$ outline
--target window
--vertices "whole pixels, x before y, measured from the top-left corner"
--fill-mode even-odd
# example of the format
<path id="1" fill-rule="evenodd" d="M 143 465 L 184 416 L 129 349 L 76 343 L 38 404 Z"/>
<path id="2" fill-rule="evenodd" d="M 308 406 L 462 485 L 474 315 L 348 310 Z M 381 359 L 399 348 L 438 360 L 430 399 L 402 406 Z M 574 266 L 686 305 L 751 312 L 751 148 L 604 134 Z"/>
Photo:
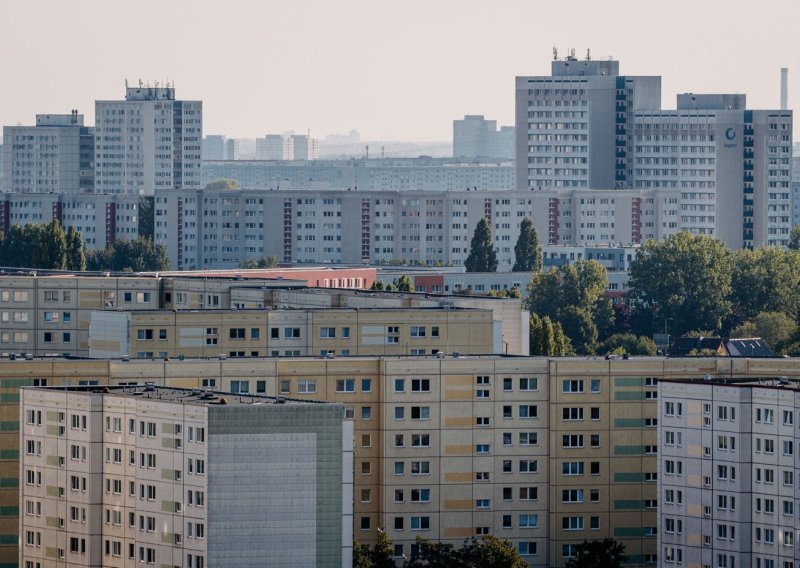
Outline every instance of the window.
<path id="1" fill-rule="evenodd" d="M 564 407 L 562 410 L 562 414 L 563 420 L 568 421 L 572 421 L 583 420 L 584 416 L 584 409 L 581 407 Z"/>
<path id="2" fill-rule="evenodd" d="M 538 391 L 538 378 L 519 378 L 519 391 Z"/>
<path id="3" fill-rule="evenodd" d="M 411 461 L 411 475 L 430 475 L 430 461 Z"/>
<path id="4" fill-rule="evenodd" d="M 395 407 L 395 420 L 404 420 L 405 414 L 405 408 L 403 407 Z"/>
<path id="5" fill-rule="evenodd" d="M 524 501 L 525 500 L 538 500 L 538 487 L 519 487 L 519 499 Z"/>
<path id="6" fill-rule="evenodd" d="M 397 393 L 401 393 L 405 392 L 405 379 L 395 379 L 394 382 L 394 391 Z"/>
<path id="7" fill-rule="evenodd" d="M 538 514 L 519 514 L 519 528 L 538 528 Z"/>
<path id="8" fill-rule="evenodd" d="M 411 444 L 412 447 L 430 447 L 430 434 L 412 434 L 411 439 L 412 443 Z"/>
<path id="9" fill-rule="evenodd" d="M 300 328 L 285 327 L 284 330 L 284 339 L 296 339 L 300 338 Z"/>
<path id="10" fill-rule="evenodd" d="M 591 379 L 591 392 L 594 393 L 598 393 L 601 391 L 600 384 L 600 379 Z"/>
<path id="11" fill-rule="evenodd" d="M 411 392 L 430 392 L 430 379 L 411 379 Z"/>
<path id="12" fill-rule="evenodd" d="M 573 435 L 562 435 L 562 448 L 582 448 L 584 444 L 583 443 L 583 435 L 571 434 Z"/>
<path id="13" fill-rule="evenodd" d="M 249 393 L 249 381 L 243 380 L 231 380 L 231 393 Z"/>
<path id="14" fill-rule="evenodd" d="M 426 336 L 426 326 L 410 326 L 410 337 L 423 338 Z"/>
<path id="15" fill-rule="evenodd" d="M 315 379 L 307 379 L 303 380 L 299 380 L 297 383 L 297 392 L 303 394 L 309 394 L 317 392 Z"/>
<path id="16" fill-rule="evenodd" d="M 584 503 L 584 489 L 566 489 L 562 491 L 562 503 Z"/>
<path id="17" fill-rule="evenodd" d="M 538 445 L 538 436 L 536 432 L 519 432 L 519 442 L 520 446 L 529 446 Z"/>
<path id="18" fill-rule="evenodd" d="M 520 542 L 518 545 L 518 549 L 520 556 L 529 556 L 537 554 L 537 542 Z"/>
<path id="19" fill-rule="evenodd" d="M 584 384 L 583 380 L 563 380 L 562 385 L 562 393 L 580 393 L 584 392 Z"/>
<path id="20" fill-rule="evenodd" d="M 430 407 L 426 406 L 411 406 L 411 420 L 426 420 L 430 419 Z"/>
<path id="21" fill-rule="evenodd" d="M 418 489 L 411 489 L 411 502 L 420 502 L 425 503 L 430 502 L 430 489 L 426 488 L 422 488 Z"/>
<path id="22" fill-rule="evenodd" d="M 538 409 L 537 405 L 519 405 L 519 418 L 538 418 Z"/>
<path id="23" fill-rule="evenodd" d="M 426 516 L 412 516 L 410 520 L 410 526 L 411 530 L 430 530 L 430 517 Z"/>
<path id="24" fill-rule="evenodd" d="M 476 453 L 479 454 L 489 454 L 490 452 L 490 445 L 488 444 L 477 444 L 476 447 Z"/>
<path id="25" fill-rule="evenodd" d="M 570 516 L 566 517 L 562 517 L 562 530 L 583 530 L 584 526 L 584 521 L 583 517 L 579 516 Z"/>
<path id="26" fill-rule="evenodd" d="M 361 381 L 361 391 L 364 392 L 371 392 L 371 379 L 367 378 L 362 378 Z"/>
<path id="27" fill-rule="evenodd" d="M 476 501 L 475 505 L 476 509 L 488 509 L 490 506 L 490 500 L 488 499 L 476 499 Z"/>
<path id="28" fill-rule="evenodd" d="M 520 460 L 519 465 L 519 473 L 538 473 L 538 460 Z"/>
<path id="29" fill-rule="evenodd" d="M 562 475 L 568 476 L 577 475 L 584 475 L 584 462 L 562 462 Z"/>
<path id="30" fill-rule="evenodd" d="M 336 391 L 341 393 L 345 392 L 350 393 L 355 392 L 355 379 L 336 379 Z"/>

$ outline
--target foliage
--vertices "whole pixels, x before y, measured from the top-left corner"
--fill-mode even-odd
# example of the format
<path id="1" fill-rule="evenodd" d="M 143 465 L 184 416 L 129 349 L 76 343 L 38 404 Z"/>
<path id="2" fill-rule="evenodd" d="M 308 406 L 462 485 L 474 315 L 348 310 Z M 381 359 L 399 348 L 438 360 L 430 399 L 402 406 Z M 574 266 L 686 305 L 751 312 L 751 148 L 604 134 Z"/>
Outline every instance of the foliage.
<path id="1" fill-rule="evenodd" d="M 68 230 L 66 235 L 67 257 L 67 269 L 78 272 L 82 272 L 86 270 L 87 263 L 86 258 L 86 253 L 81 233 L 71 225 Z"/>
<path id="2" fill-rule="evenodd" d="M 791 231 L 788 245 L 788 249 L 794 251 L 800 251 L 800 224 L 797 225 L 795 225 Z"/>
<path id="3" fill-rule="evenodd" d="M 770 346 L 774 349 L 790 340 L 798 332 L 798 327 L 794 319 L 781 312 L 761 312 L 752 319 L 745 322 L 731 331 L 730 337 L 742 338 L 753 337 L 760 337 Z"/>
<path id="4" fill-rule="evenodd" d="M 650 338 L 646 336 L 637 336 L 633 334 L 627 333 L 625 334 L 615 334 L 608 337 L 605 341 L 601 343 L 597 350 L 598 354 L 633 355 L 656 355 L 657 349 L 655 342 Z"/>
<path id="5" fill-rule="evenodd" d="M 394 286 L 397 291 L 404 292 L 411 292 L 415 291 L 413 280 L 407 275 L 403 273 L 403 275 L 394 280 Z"/>
<path id="6" fill-rule="evenodd" d="M 68 268 L 68 246 L 66 236 L 58 220 L 54 220 L 47 224 L 40 224 L 14 225 L 5 233 L 0 241 L 0 266 L 27 268 L 36 268 L 54 270 L 63 270 Z"/>
<path id="7" fill-rule="evenodd" d="M 733 305 L 732 324 L 736 325 L 751 319 L 761 312 L 783 312 L 795 319 L 800 311 L 800 252 L 786 251 L 776 247 L 767 247 L 754 250 L 743 250 L 735 252 L 733 260 L 731 299 Z"/>
<path id="8" fill-rule="evenodd" d="M 240 184 L 234 179 L 223 178 L 209 182 L 204 189 L 221 190 L 240 190 Z"/>
<path id="9" fill-rule="evenodd" d="M 370 290 L 375 291 L 383 291 L 385 288 L 384 284 L 382 280 L 374 280 L 370 288 Z"/>
<path id="10" fill-rule="evenodd" d="M 672 235 L 659 243 L 651 240 L 643 244 L 631 266 L 629 285 L 632 308 L 637 311 L 649 311 L 652 325 L 657 326 L 659 322 L 669 321 L 669 328 L 676 336 L 690 329 L 707 328 L 719 333 L 723 323 L 732 312 L 730 299 L 732 272 L 732 253 L 718 240 L 705 235 L 694 236 L 686 231 Z M 638 330 L 649 335 L 655 330 Z"/>
<path id="11" fill-rule="evenodd" d="M 163 271 L 170 270 L 170 264 L 166 248 L 162 243 L 154 244 L 152 240 L 139 236 L 134 241 L 121 239 L 103 249 L 90 252 L 87 259 L 87 266 L 89 270 L 124 271 L 142 272 L 153 271 Z"/>
<path id="12" fill-rule="evenodd" d="M 605 333 L 614 323 L 615 313 L 610 301 L 605 294 L 608 281 L 605 267 L 595 261 L 580 260 L 571 264 L 552 269 L 547 273 L 535 273 L 528 287 L 529 294 L 526 303 L 527 309 L 542 318 L 546 316 L 555 323 L 559 323 L 574 348 L 580 353 L 593 353 L 601 333 Z"/>
<path id="13" fill-rule="evenodd" d="M 484 216 L 477 225 L 472 239 L 470 252 L 465 262 L 465 267 L 467 272 L 496 272 L 498 263 L 492 239 L 491 226 Z"/>
<path id="14" fill-rule="evenodd" d="M 501 290 L 490 290 L 486 295 L 490 297 L 505 298 L 514 298 L 519 299 L 521 298 L 521 294 L 518 288 L 512 286 L 512 288 Z"/>
<path id="15" fill-rule="evenodd" d="M 474 537 L 465 541 L 461 548 L 457 549 L 448 543 L 433 543 L 420 538 L 416 539 L 421 554 L 410 559 L 404 564 L 404 568 L 526 568 L 529 564 L 520 558 L 517 549 L 507 540 L 490 535 L 486 535 L 479 540 Z"/>
<path id="16" fill-rule="evenodd" d="M 628 560 L 624 554 L 625 550 L 625 546 L 611 538 L 607 537 L 601 541 L 585 541 L 577 546 L 576 555 L 565 563 L 565 568 L 619 568 Z"/>
<path id="17" fill-rule="evenodd" d="M 538 235 L 536 230 L 530 218 L 525 217 L 520 225 L 520 234 L 514 248 L 515 254 L 515 263 L 513 266 L 512 271 L 540 272 L 542 267 L 542 250 L 539 244 Z"/>
<path id="18" fill-rule="evenodd" d="M 687 355 L 689 357 L 715 357 L 720 354 L 715 350 L 710 348 L 706 348 L 696 349 L 696 348 L 689 351 Z"/>
<path id="19" fill-rule="evenodd" d="M 257 259 L 249 259 L 242 262 L 237 266 L 243 269 L 264 269 L 278 267 L 278 258 L 271 254 L 268 258 L 263 256 Z"/>
<path id="20" fill-rule="evenodd" d="M 530 355 L 537 356 L 566 356 L 572 354 L 572 347 L 569 339 L 564 333 L 561 324 L 552 322 L 548 316 L 540 318 L 535 314 L 531 314 L 530 323 L 530 334 L 529 339 Z"/>
<path id="21" fill-rule="evenodd" d="M 353 551 L 353 568 L 395 568 L 393 553 L 392 543 L 385 531 L 379 530 L 378 539 L 377 543 L 371 548 L 367 545 L 354 542 Z"/>
<path id="22" fill-rule="evenodd" d="M 138 222 L 138 235 L 148 238 L 153 239 L 155 238 L 154 230 L 155 224 L 155 219 L 154 196 L 143 196 L 139 199 Z"/>

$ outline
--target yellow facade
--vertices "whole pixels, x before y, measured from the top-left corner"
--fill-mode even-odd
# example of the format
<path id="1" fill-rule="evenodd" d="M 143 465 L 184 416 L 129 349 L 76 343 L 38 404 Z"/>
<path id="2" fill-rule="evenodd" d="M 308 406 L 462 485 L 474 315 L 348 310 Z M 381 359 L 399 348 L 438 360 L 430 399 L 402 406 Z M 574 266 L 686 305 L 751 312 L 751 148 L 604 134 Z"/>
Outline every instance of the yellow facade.
<path id="1" fill-rule="evenodd" d="M 534 546 L 537 553 L 524 556 L 532 566 L 562 566 L 564 552 L 578 542 L 610 536 L 626 544 L 626 552 L 636 564 L 650 564 L 658 550 L 649 529 L 656 526 L 657 441 L 655 423 L 658 413 L 655 382 L 660 379 L 800 376 L 800 359 L 751 360 L 634 358 L 627 360 L 477 356 L 452 358 L 390 356 L 386 357 L 212 359 L 107 361 L 33 360 L 4 361 L 0 366 L 0 541 L 0 567 L 16 561 L 19 386 L 47 383 L 48 387 L 94 380 L 101 385 L 152 381 L 163 386 L 206 387 L 229 392 L 249 392 L 343 403 L 355 420 L 354 507 L 356 540 L 373 543 L 380 527 L 409 555 L 416 536 L 459 543 L 467 536 L 484 531 L 511 540 L 515 545 Z"/>

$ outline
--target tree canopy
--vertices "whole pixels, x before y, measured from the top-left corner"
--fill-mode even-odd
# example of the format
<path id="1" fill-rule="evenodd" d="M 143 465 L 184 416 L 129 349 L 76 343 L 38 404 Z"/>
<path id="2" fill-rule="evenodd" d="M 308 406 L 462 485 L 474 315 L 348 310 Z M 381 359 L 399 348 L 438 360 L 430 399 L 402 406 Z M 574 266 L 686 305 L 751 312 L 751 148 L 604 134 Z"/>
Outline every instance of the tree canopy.
<path id="1" fill-rule="evenodd" d="M 800 250 L 800 224 L 795 225 L 791 231 L 788 245 L 788 249 L 791 250 L 796 251 Z"/>
<path id="2" fill-rule="evenodd" d="M 85 259 L 81 258 L 83 254 L 83 242 L 80 233 L 71 227 L 66 235 L 57 219 L 45 224 L 14 225 L 7 232 L 0 235 L 0 266 L 24 268 L 33 268 L 53 270 L 85 270 Z"/>
<path id="3" fill-rule="evenodd" d="M 638 336 L 628 333 L 611 335 L 598 346 L 597 353 L 603 355 L 609 354 L 618 355 L 656 355 L 657 349 L 655 342 L 650 337 L 644 336 Z"/>
<path id="4" fill-rule="evenodd" d="M 527 309 L 541 318 L 548 317 L 553 324 L 558 323 L 576 351 L 580 353 L 594 353 L 599 336 L 610 328 L 614 321 L 615 313 L 610 301 L 605 294 L 608 283 L 607 275 L 605 267 L 593 260 L 589 261 L 579 260 L 574 263 L 551 269 L 548 273 L 534 273 L 528 288 Z"/>
<path id="5" fill-rule="evenodd" d="M 257 259 L 248 259 L 239 263 L 239 268 L 246 269 L 264 269 L 277 267 L 279 263 L 277 257 L 273 255 L 266 257 L 262 256 Z"/>
<path id="6" fill-rule="evenodd" d="M 632 309 L 647 313 L 651 326 L 650 332 L 662 322 L 668 319 L 670 331 L 677 335 L 693 329 L 708 329 L 720 333 L 724 321 L 733 313 L 730 299 L 733 263 L 733 255 L 720 241 L 705 235 L 694 236 L 686 231 L 672 235 L 662 242 L 648 241 L 642 246 L 631 266 L 629 285 Z"/>
<path id="7" fill-rule="evenodd" d="M 520 233 L 516 244 L 514 248 L 515 254 L 515 263 L 511 271 L 539 272 L 542 267 L 542 252 L 539 242 L 537 232 L 530 218 L 525 217 L 520 225 Z"/>
<path id="8" fill-rule="evenodd" d="M 207 183 L 205 189 L 220 190 L 236 190 L 240 189 L 240 184 L 236 180 L 227 178 L 221 178 L 223 179 L 214 180 Z"/>
<path id="9" fill-rule="evenodd" d="M 498 265 L 496 254 L 493 243 L 491 227 L 487 219 L 483 216 L 477 225 L 472 238 L 470 252 L 465 262 L 465 267 L 467 272 L 496 272 Z"/>
<path id="10" fill-rule="evenodd" d="M 625 546 L 611 538 L 606 538 L 601 541 L 585 541 L 577 546 L 576 555 L 568 560 L 565 564 L 565 568 L 621 568 L 622 564 L 626 562 L 627 558 L 624 554 Z"/>
<path id="11" fill-rule="evenodd" d="M 734 252 L 730 296 L 732 305 L 731 324 L 735 325 L 751 319 L 761 312 L 784 312 L 795 320 L 800 309 L 800 253 L 785 250 L 775 247 L 768 247 L 752 250 L 747 249 Z"/>
<path id="12" fill-rule="evenodd" d="M 136 240 L 129 240 L 121 239 L 103 249 L 90 252 L 87 258 L 87 266 L 89 270 L 100 271 L 126 271 L 139 272 L 162 271 L 170 270 L 170 263 L 166 248 L 162 243 L 154 244 L 152 240 L 137 236 Z"/>

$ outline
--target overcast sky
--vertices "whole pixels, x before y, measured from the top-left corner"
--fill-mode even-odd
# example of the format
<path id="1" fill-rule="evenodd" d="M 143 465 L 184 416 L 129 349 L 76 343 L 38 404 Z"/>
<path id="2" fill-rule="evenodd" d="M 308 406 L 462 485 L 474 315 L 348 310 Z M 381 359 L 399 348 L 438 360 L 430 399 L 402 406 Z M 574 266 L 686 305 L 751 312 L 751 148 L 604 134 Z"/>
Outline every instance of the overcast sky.
<path id="1" fill-rule="evenodd" d="M 800 101 L 800 51 L 797 40 L 800 6 L 797 0 L 571 0 L 488 0 L 481 2 L 469 0 L 139 0 L 133 3 L 104 0 L 0 0 L 0 125 L 32 124 L 36 113 L 65 113 L 76 107 L 93 124 L 95 99 L 122 99 L 125 81 L 175 81 L 178 98 L 204 100 L 204 133 L 253 138 L 269 132 L 310 131 L 318 137 L 355 129 L 367 140 L 446 140 L 452 137 L 452 120 L 467 114 L 483 114 L 505 125 L 514 123 L 514 76 L 548 74 L 554 45 L 564 54 L 573 46 L 579 58 L 590 48 L 594 57 L 611 56 L 620 60 L 623 75 L 661 75 L 664 107 L 674 109 L 676 92 L 746 92 L 750 109 L 779 107 L 779 69 L 790 67 L 789 104 Z"/>

